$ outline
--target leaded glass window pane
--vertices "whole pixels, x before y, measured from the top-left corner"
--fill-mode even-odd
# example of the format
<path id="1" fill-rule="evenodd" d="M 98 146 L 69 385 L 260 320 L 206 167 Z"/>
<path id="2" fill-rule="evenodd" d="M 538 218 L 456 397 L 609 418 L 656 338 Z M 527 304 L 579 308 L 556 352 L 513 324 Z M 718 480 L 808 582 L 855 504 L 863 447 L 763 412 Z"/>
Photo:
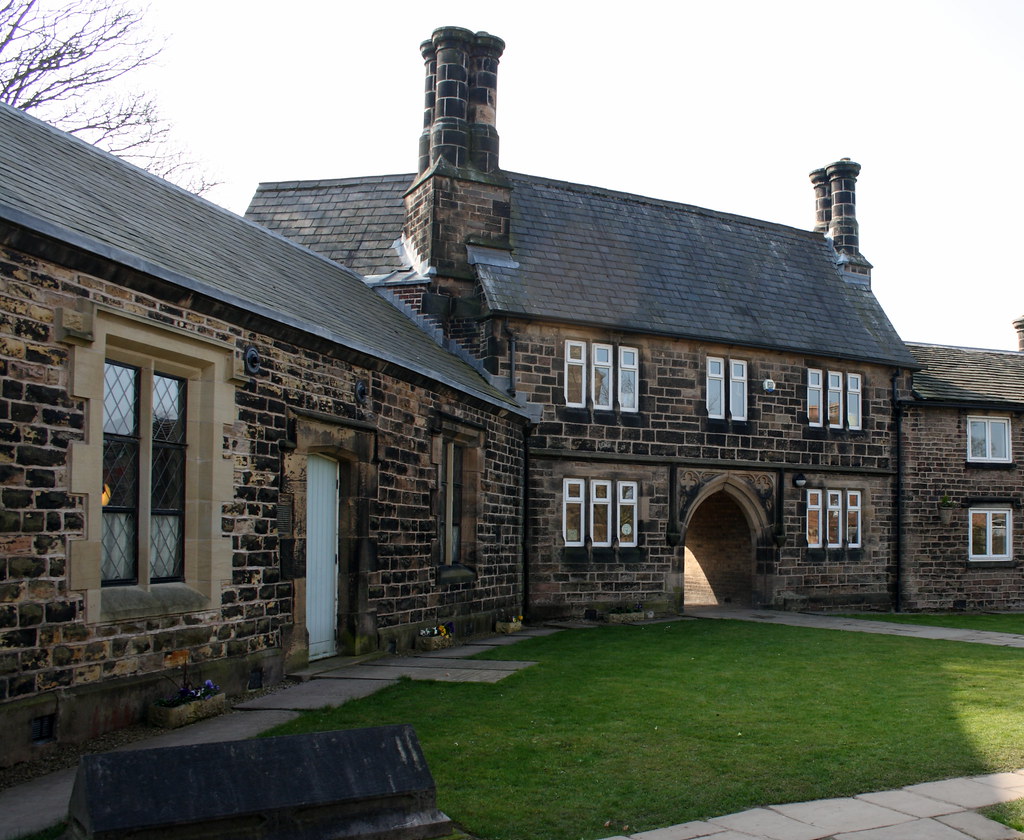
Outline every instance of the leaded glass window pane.
<path id="1" fill-rule="evenodd" d="M 105 510 L 102 520 L 102 544 L 101 577 L 103 582 L 136 582 L 136 527 L 135 514 L 128 512 L 121 513 Z"/>
<path id="2" fill-rule="evenodd" d="M 179 579 L 183 576 L 183 559 L 182 520 L 179 516 L 167 515 L 152 515 L 150 522 L 150 577 L 154 580 Z"/>
<path id="3" fill-rule="evenodd" d="M 105 583 L 134 583 L 137 579 L 137 547 L 139 451 L 138 392 L 139 370 L 128 366 L 106 362 L 104 369 L 103 430 L 103 485 L 101 489 L 101 501 L 103 508 L 101 543 L 101 580 Z"/>

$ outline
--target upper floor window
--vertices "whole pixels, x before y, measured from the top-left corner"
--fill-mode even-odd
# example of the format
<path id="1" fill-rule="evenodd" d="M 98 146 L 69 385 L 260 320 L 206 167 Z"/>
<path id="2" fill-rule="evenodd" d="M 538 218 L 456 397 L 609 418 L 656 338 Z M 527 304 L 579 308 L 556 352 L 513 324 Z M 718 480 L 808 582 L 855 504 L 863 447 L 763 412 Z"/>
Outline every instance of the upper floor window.
<path id="1" fill-rule="evenodd" d="M 969 557 L 970 561 L 1007 561 L 1012 559 L 1011 544 L 1012 515 L 1010 509 L 987 509 L 975 508 L 970 510 Z"/>
<path id="2" fill-rule="evenodd" d="M 565 345 L 565 402 L 568 407 L 586 407 L 588 399 L 595 410 L 614 410 L 616 397 L 621 411 L 638 411 L 639 354 L 636 348 L 620 346 L 617 353 L 613 345 L 572 340 L 566 340 Z"/>
<path id="3" fill-rule="evenodd" d="M 1011 457 L 1010 450 L 1010 424 L 1008 418 L 977 417 L 968 417 L 968 460 L 972 461 L 993 462 L 1009 462 Z"/>
<path id="4" fill-rule="evenodd" d="M 609 547 L 617 540 L 619 547 L 635 547 L 637 543 L 637 508 L 638 482 L 595 479 L 566 478 L 563 484 L 563 538 L 566 546 L 584 546 L 588 536 L 593 547 Z"/>
<path id="5" fill-rule="evenodd" d="M 858 431 L 862 426 L 862 379 L 861 374 L 809 369 L 807 376 L 807 412 L 809 425 L 822 427 L 827 417 L 829 428 L 845 428 Z"/>
<path id="6" fill-rule="evenodd" d="M 184 572 L 185 466 L 186 444 L 185 406 L 186 382 L 182 379 L 107 360 L 104 364 L 102 529 L 101 574 L 103 584 L 135 584 L 140 577 L 153 582 L 182 580 Z"/>
<path id="7" fill-rule="evenodd" d="M 860 490 L 833 490 L 807 489 L 806 494 L 806 529 L 805 534 L 808 547 L 815 548 L 831 548 L 844 546 L 850 548 L 858 548 L 862 546 L 862 495 Z"/>
<path id="8" fill-rule="evenodd" d="M 708 417 L 714 419 L 723 419 L 727 416 L 734 420 L 743 421 L 747 419 L 747 365 L 745 361 L 731 360 L 715 357 L 708 357 L 706 381 L 707 395 L 706 401 Z"/>

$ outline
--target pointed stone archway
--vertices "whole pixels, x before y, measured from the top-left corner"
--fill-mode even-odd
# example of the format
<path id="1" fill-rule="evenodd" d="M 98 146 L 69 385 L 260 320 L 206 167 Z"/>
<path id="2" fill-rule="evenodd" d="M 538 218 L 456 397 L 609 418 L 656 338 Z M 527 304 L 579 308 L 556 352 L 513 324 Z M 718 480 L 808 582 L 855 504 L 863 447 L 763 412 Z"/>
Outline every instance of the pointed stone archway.
<path id="1" fill-rule="evenodd" d="M 764 496 L 756 491 L 750 481 L 741 476 L 718 475 L 703 482 L 687 508 L 684 524 L 684 607 L 713 606 L 756 607 L 771 601 L 765 559 L 770 552 L 769 537 L 771 533 L 769 511 L 765 508 Z"/>

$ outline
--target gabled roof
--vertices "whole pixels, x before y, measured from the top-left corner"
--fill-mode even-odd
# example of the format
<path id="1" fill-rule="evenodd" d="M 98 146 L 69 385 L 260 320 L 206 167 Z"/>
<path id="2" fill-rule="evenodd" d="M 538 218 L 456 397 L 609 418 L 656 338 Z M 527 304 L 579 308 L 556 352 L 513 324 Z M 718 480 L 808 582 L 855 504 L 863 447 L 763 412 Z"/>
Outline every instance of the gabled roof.
<path id="1" fill-rule="evenodd" d="M 847 279 L 836 267 L 837 256 L 823 235 L 724 213 L 587 186 L 504 172 L 512 185 L 512 266 L 476 261 L 476 269 L 491 312 L 621 330 L 913 367 L 914 362 L 865 281 Z M 412 174 L 376 178 L 261 184 L 249 210 L 250 217 L 327 254 L 346 254 L 346 261 L 368 273 L 382 274 L 402 267 L 391 246 L 403 227 L 402 193 L 412 182 Z"/>
<path id="2" fill-rule="evenodd" d="M 439 345 L 392 304 L 367 287 L 361 276 L 325 257 L 173 185 L 6 105 L 0 105 L 0 219 L 250 312 L 404 368 L 504 408 L 516 408 L 507 395 L 490 385 L 477 370 Z"/>
<path id="3" fill-rule="evenodd" d="M 1024 408 L 1024 352 L 979 349 L 908 343 L 909 348 L 923 368 L 913 374 L 914 397 L 924 401 Z"/>

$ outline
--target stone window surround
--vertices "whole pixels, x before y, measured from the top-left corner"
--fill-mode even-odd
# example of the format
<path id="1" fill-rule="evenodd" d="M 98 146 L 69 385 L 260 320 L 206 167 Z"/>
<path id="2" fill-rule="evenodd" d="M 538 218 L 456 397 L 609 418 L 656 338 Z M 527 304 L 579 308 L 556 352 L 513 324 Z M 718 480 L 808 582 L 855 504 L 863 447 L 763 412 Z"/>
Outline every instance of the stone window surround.
<path id="1" fill-rule="evenodd" d="M 592 408 L 599 411 L 618 411 L 634 413 L 639 410 L 640 353 L 637 347 L 606 342 L 592 342 L 587 340 L 565 339 L 564 346 L 563 390 L 565 405 L 571 408 Z M 609 396 L 614 395 L 609 403 L 599 404 L 595 391 L 596 379 L 593 372 L 595 368 L 606 368 L 612 380 L 609 384 Z M 622 371 L 630 371 L 634 374 L 635 386 L 633 404 L 624 404 L 622 389 Z M 569 391 L 570 371 L 574 367 L 581 368 L 581 399 L 571 400 Z M 635 363 L 631 365 L 625 362 L 624 353 L 634 353 Z M 598 362 L 599 351 L 607 351 L 607 360 Z M 579 351 L 577 355 L 573 356 L 573 350 Z"/>
<path id="2" fill-rule="evenodd" d="M 966 418 L 967 446 L 967 461 L 971 464 L 986 464 L 1007 465 L 1012 463 L 1011 422 L 1008 416 L 994 416 L 970 415 Z M 1006 448 L 1006 457 L 993 457 L 991 453 L 992 435 L 991 430 L 994 425 L 1002 425 L 1005 429 L 1004 439 Z M 973 454 L 973 440 L 972 431 L 976 424 L 983 424 L 985 429 L 984 436 L 986 455 L 980 456 Z"/>
<path id="3" fill-rule="evenodd" d="M 864 546 L 863 522 L 864 502 L 864 493 L 861 489 L 837 488 L 805 488 L 805 527 L 804 534 L 806 546 L 812 549 L 832 550 L 837 549 L 858 549 Z M 830 520 L 834 513 L 835 517 L 838 540 L 829 541 Z M 856 542 L 847 542 L 845 538 L 851 530 L 851 518 L 856 522 L 855 529 L 858 535 Z M 811 541 L 812 526 L 816 523 L 818 537 L 817 541 Z"/>
<path id="4" fill-rule="evenodd" d="M 708 356 L 705 363 L 706 377 L 706 408 L 710 419 L 723 420 L 727 418 L 739 422 L 747 422 L 749 403 L 748 387 L 749 367 L 745 360 L 714 356 Z M 712 389 L 719 390 L 720 411 L 712 411 Z M 715 362 L 720 368 L 715 372 Z"/>
<path id="5" fill-rule="evenodd" d="M 827 426 L 831 429 L 846 429 L 857 431 L 863 429 L 863 375 L 859 373 L 845 373 L 841 371 L 807 368 L 807 410 L 808 426 L 821 428 L 825 426 L 825 418 L 830 417 Z M 829 409 L 833 402 L 834 393 L 839 422 L 832 422 Z M 818 420 L 814 419 L 816 413 Z"/>
<path id="6" fill-rule="evenodd" d="M 70 346 L 70 396 L 85 401 L 86 419 L 84 440 L 72 442 L 69 453 L 71 493 L 82 497 L 86 525 L 83 539 L 69 541 L 68 588 L 85 594 L 85 620 L 90 623 L 208 610 L 218 608 L 220 587 L 231 580 L 231 544 L 221 527 L 222 507 L 233 499 L 233 463 L 223 452 L 223 429 L 235 421 L 234 385 L 242 380 L 242 362 L 230 343 L 204 337 L 99 303 L 82 301 L 76 309 L 60 309 L 57 314 L 57 338 Z M 150 583 L 144 575 L 134 586 L 102 586 L 100 567 L 102 550 L 103 370 L 107 359 L 140 366 L 156 365 L 161 371 L 188 380 L 189 412 L 186 425 L 187 455 L 185 501 L 184 582 Z"/>
<path id="7" fill-rule="evenodd" d="M 1013 516 L 1010 505 L 992 504 L 984 506 L 980 505 L 969 507 L 968 512 L 968 560 L 971 565 L 982 563 L 1002 564 L 1013 563 Z M 991 546 L 994 515 L 1005 516 L 1005 534 L 1006 554 L 991 554 Z M 985 554 L 974 553 L 973 536 L 974 520 L 976 515 L 985 515 Z"/>
<path id="8" fill-rule="evenodd" d="M 433 512 L 438 531 L 432 543 L 432 555 L 438 571 L 438 583 L 460 583 L 476 580 L 477 549 L 476 544 L 478 509 L 485 438 L 484 426 L 438 410 L 432 418 L 431 427 L 432 434 L 431 461 L 436 471 Z M 441 487 L 450 486 L 444 482 L 441 472 L 448 459 L 444 456 L 452 445 L 462 447 L 462 508 L 460 514 L 460 539 L 459 556 L 456 562 L 447 562 L 448 558 L 441 557 L 441 545 L 448 542 L 442 538 L 440 530 L 445 519 L 442 508 L 448 508 L 450 500 L 444 497 Z"/>
<path id="9" fill-rule="evenodd" d="M 617 544 L 623 548 L 634 548 L 638 546 L 640 508 L 639 485 L 638 481 L 624 481 L 600 478 L 565 477 L 563 481 L 562 524 L 562 539 L 565 547 L 584 547 L 588 542 L 595 547 L 611 547 Z M 600 542 L 592 542 L 594 512 L 595 506 L 600 503 L 595 499 L 595 490 L 600 487 L 607 488 L 607 505 L 609 509 L 609 540 Z M 581 533 L 576 541 L 568 539 L 568 509 L 570 504 L 578 504 L 580 508 Z M 622 524 L 622 509 L 624 505 L 633 507 L 633 539 L 626 543 L 620 539 Z M 623 501 L 627 489 L 632 489 L 632 500 Z"/>

